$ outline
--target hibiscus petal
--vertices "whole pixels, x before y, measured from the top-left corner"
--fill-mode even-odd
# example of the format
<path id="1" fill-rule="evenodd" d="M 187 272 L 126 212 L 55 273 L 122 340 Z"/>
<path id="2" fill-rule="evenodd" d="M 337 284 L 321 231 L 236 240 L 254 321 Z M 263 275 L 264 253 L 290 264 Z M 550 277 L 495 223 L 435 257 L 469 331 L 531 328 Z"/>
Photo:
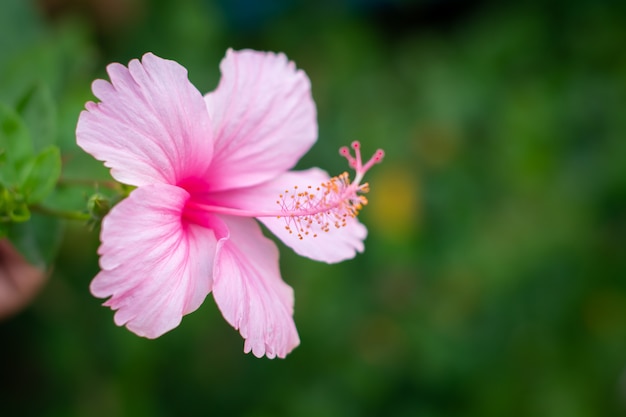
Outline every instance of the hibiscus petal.
<path id="1" fill-rule="evenodd" d="M 367 235 L 367 228 L 355 218 L 348 218 L 345 227 L 336 228 L 332 225 L 328 231 L 324 231 L 314 223 L 309 230 L 309 234 L 300 239 L 297 233 L 290 233 L 285 226 L 290 225 L 293 232 L 293 221 L 289 221 L 283 217 L 270 216 L 257 218 L 284 243 L 300 255 L 319 261 L 334 263 L 353 258 L 359 252 L 363 252 L 364 248 L 363 242 Z M 318 167 L 303 171 L 290 171 L 271 181 L 252 187 L 215 193 L 210 196 L 209 204 L 255 211 L 279 211 L 281 207 L 277 202 L 286 189 L 293 190 L 295 185 L 300 190 L 306 190 L 308 186 L 316 187 L 329 180 L 329 175 Z"/>
<path id="2" fill-rule="evenodd" d="M 212 133 L 209 116 L 202 96 L 188 80 L 186 69 L 175 62 L 163 59 L 149 53 L 144 55 L 141 63 L 137 60 L 132 60 L 127 68 L 120 64 L 111 64 L 106 68 L 112 81 L 96 80 L 91 88 L 101 103 L 89 102 L 79 118 L 76 132 L 78 145 L 111 168 L 111 175 L 120 182 L 137 186 L 153 183 L 163 183 L 176 184 L 189 178 L 203 177 L 212 159 Z"/>
<path id="3" fill-rule="evenodd" d="M 136 188 L 127 199 L 117 204 L 103 220 L 101 237 L 102 243 L 99 249 L 101 271 L 92 282 L 90 288 L 93 295 L 102 298 L 110 297 L 104 304 L 116 310 L 115 321 L 117 325 L 124 325 L 136 334 L 150 338 L 155 338 L 178 326 L 183 316 L 197 309 L 211 290 L 212 282 L 212 269 L 217 242 L 214 232 L 208 228 L 188 223 L 182 219 L 182 212 L 189 195 L 185 190 L 174 186 L 159 184 Z"/>
<path id="4" fill-rule="evenodd" d="M 293 167 L 317 140 L 316 107 L 311 95 L 309 79 L 302 70 L 296 70 L 294 63 L 287 60 L 285 55 L 246 50 L 237 52 L 229 50 L 221 64 L 222 77 L 217 89 L 205 97 L 208 109 L 214 124 L 215 138 L 215 156 L 211 170 L 211 190 L 219 190 L 249 186 L 266 181 Z"/>
<path id="5" fill-rule="evenodd" d="M 300 343 L 292 315 L 294 299 L 292 288 L 282 281 L 279 270 L 278 251 L 273 242 L 262 235 L 259 225 L 252 219 L 222 216 L 230 234 L 219 241 L 214 273 L 213 296 L 224 317 L 234 328 L 239 330 L 245 340 L 244 353 L 252 352 L 257 358 L 265 355 L 269 358 L 279 357 L 283 358 Z"/>

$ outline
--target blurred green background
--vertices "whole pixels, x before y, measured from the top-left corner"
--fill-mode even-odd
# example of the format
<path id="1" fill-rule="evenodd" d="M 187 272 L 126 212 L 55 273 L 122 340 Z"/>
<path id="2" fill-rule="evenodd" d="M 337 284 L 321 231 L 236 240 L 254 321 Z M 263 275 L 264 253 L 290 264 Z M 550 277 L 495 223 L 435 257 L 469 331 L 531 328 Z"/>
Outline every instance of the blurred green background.
<path id="1" fill-rule="evenodd" d="M 370 232 L 364 254 L 340 265 L 327 265 L 300 258 L 280 244 L 282 276 L 296 291 L 295 318 L 303 344 L 284 360 L 259 359 L 242 353 L 243 340 L 222 318 L 211 297 L 173 331 L 154 341 L 142 339 L 112 323 L 112 312 L 89 294 L 88 283 L 97 271 L 98 235 L 79 224 L 68 224 L 50 282 L 25 312 L 0 324 L 0 416 L 326 416 L 496 416 L 626 416 L 626 2 L 536 0 L 520 4 L 493 1 L 409 0 L 264 1 L 244 0 L 5 0 L 0 7 L 0 99 L 10 105 L 32 83 L 45 83 L 55 100 L 57 141 L 64 153 L 64 178 L 106 178 L 106 170 L 75 146 L 74 129 L 78 115 L 90 95 L 91 80 L 104 77 L 106 63 L 128 61 L 150 51 L 188 67 L 191 81 L 204 93 L 213 89 L 219 78 L 218 63 L 228 47 L 282 51 L 310 76 L 319 113 L 320 140 L 299 166 L 318 166 L 337 174 L 346 168 L 336 149 L 358 138 L 367 154 L 384 147 L 387 160 L 371 172 L 370 204 L 360 215 Z M 91 190 L 83 190 L 76 198 L 79 209 Z"/>

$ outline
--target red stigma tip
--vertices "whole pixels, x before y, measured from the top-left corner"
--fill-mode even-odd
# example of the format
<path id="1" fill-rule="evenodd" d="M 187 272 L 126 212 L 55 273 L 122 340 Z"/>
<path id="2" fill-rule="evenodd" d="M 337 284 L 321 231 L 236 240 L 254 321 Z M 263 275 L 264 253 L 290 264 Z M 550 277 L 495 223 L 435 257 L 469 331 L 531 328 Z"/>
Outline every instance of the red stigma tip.
<path id="1" fill-rule="evenodd" d="M 381 148 L 377 150 L 367 163 L 363 164 L 361 157 L 360 146 L 361 148 L 360 141 L 352 141 L 351 146 L 354 151 L 354 155 L 353 156 L 347 146 L 340 147 L 339 153 L 347 159 L 349 163 L 349 166 L 355 170 L 357 177 L 355 177 L 356 182 L 360 181 L 362 177 L 373 165 L 381 162 L 384 156 L 384 152 Z"/>

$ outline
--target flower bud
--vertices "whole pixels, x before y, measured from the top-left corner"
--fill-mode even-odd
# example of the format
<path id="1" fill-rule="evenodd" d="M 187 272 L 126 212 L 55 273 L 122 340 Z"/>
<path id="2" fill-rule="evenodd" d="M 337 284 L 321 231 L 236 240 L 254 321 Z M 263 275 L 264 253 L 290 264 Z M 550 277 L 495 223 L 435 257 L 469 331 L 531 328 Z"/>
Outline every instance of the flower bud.
<path id="1" fill-rule="evenodd" d="M 87 206 L 88 212 L 92 218 L 92 220 L 97 222 L 101 220 L 111 209 L 111 203 L 109 198 L 100 193 L 96 193 L 88 199 Z"/>

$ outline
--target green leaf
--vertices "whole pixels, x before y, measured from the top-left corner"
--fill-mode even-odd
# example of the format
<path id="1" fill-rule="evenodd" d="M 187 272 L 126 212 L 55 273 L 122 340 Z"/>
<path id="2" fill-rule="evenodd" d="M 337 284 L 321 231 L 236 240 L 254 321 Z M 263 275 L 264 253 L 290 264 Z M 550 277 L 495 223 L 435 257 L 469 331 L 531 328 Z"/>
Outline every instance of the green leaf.
<path id="1" fill-rule="evenodd" d="M 46 267 L 51 264 L 56 255 L 61 242 L 63 227 L 62 221 L 53 217 L 33 213 L 29 221 L 21 223 L 11 223 L 6 226 L 7 234 L 9 239 L 13 244 L 31 264 L 42 267 Z"/>
<path id="2" fill-rule="evenodd" d="M 24 167 L 33 156 L 32 142 L 27 129 L 19 115 L 8 107 L 0 103 L 0 182 L 8 186 L 13 185 L 19 182 L 21 172 Z"/>
<path id="3" fill-rule="evenodd" d="M 24 178 L 20 188 L 28 204 L 33 204 L 42 201 L 54 188 L 61 174 L 61 158 L 59 149 L 55 146 L 51 146 L 45 149 L 34 158 L 30 162 L 24 170 Z"/>
<path id="4" fill-rule="evenodd" d="M 16 109 L 21 116 L 26 126 L 30 133 L 35 150 L 39 151 L 51 145 L 55 144 L 57 133 L 57 119 L 56 106 L 50 90 L 46 84 L 39 82 L 29 89 L 27 93 L 17 102 Z"/>

